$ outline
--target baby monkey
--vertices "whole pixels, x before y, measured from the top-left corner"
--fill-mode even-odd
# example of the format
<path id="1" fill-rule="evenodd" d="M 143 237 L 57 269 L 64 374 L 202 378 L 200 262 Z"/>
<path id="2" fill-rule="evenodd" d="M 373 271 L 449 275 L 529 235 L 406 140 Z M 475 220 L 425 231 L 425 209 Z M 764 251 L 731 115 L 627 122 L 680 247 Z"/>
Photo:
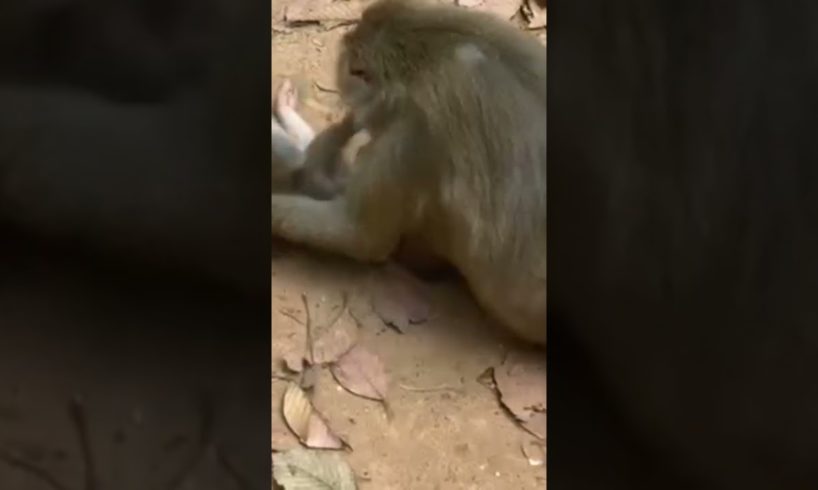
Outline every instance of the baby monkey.
<path id="1" fill-rule="evenodd" d="M 457 7 L 396 0 L 380 0 L 366 9 L 356 27 L 344 36 L 337 68 L 338 88 L 350 115 L 328 131 L 340 146 L 361 128 L 370 134 L 370 142 L 358 151 L 351 173 L 328 200 L 297 194 L 276 194 L 271 197 L 273 234 L 290 241 L 367 262 L 386 261 L 402 242 L 410 242 L 432 256 L 441 257 L 461 272 L 481 306 L 528 342 L 546 343 L 546 52 L 539 42 L 498 17 Z M 308 145 L 302 165 L 303 169 L 333 164 L 322 154 L 313 162 Z"/>
<path id="2" fill-rule="evenodd" d="M 316 136 L 315 131 L 297 111 L 298 95 L 295 86 L 289 79 L 285 79 L 280 86 L 274 99 L 271 125 L 272 147 L 272 193 L 296 193 L 306 195 L 316 199 L 329 199 L 335 197 L 342 190 L 348 168 L 341 151 L 356 132 L 351 116 L 329 127 Z"/>

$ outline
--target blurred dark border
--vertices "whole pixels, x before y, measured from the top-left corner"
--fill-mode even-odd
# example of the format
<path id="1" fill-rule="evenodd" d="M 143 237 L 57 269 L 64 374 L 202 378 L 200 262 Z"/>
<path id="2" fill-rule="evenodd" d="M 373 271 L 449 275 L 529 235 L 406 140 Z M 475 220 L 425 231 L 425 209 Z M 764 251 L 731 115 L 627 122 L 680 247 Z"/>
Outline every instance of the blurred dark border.
<path id="1" fill-rule="evenodd" d="M 809 1 L 773 2 L 763 0 L 658 2 L 649 0 L 552 0 L 549 4 L 549 190 L 548 489 L 686 489 L 798 490 L 818 487 L 818 186 L 818 4 Z"/>
<path id="2" fill-rule="evenodd" d="M 9 0 L 0 4 L 0 232 L 0 488 L 95 489 L 270 489 L 270 246 L 269 223 L 270 161 L 270 3 L 265 0 Z"/>

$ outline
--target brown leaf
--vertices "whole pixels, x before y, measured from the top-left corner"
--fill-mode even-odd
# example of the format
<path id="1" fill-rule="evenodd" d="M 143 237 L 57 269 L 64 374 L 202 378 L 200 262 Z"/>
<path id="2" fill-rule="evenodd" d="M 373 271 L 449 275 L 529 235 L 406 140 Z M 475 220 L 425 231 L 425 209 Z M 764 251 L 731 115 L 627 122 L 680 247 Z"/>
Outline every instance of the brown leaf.
<path id="1" fill-rule="evenodd" d="M 357 324 L 346 314 L 342 321 L 338 321 L 315 340 L 313 344 L 313 362 L 318 365 L 331 363 L 336 361 L 353 347 L 357 340 L 358 329 Z"/>
<path id="2" fill-rule="evenodd" d="M 304 392 L 296 383 L 290 383 L 283 397 L 283 415 L 288 426 L 304 445 L 311 448 L 332 449 L 340 449 L 346 446 L 345 442 L 332 432 L 323 418 L 314 408 Z"/>
<path id="3" fill-rule="evenodd" d="M 303 354 L 299 353 L 290 352 L 285 355 L 283 359 L 284 365 L 286 369 L 294 373 L 299 373 L 303 370 L 303 366 L 304 362 Z"/>
<path id="4" fill-rule="evenodd" d="M 545 361 L 540 353 L 511 353 L 502 365 L 494 368 L 494 379 L 501 396 L 501 402 L 514 415 L 524 428 L 539 438 L 544 439 L 546 434 L 546 376 Z"/>
<path id="5" fill-rule="evenodd" d="M 353 490 L 357 488 L 353 472 L 347 463 L 336 453 L 331 453 L 320 451 L 308 451 L 302 448 L 288 451 L 273 455 L 273 479 L 286 490 L 308 490 L 312 489 L 333 490 Z"/>
<path id="6" fill-rule="evenodd" d="M 365 289 L 359 294 L 352 296 L 348 308 L 348 315 L 353 318 L 353 319 L 359 328 L 367 324 L 370 317 L 376 316 L 368 293 Z"/>
<path id="7" fill-rule="evenodd" d="M 325 315 L 324 325 L 317 325 L 315 320 L 311 320 L 310 326 L 312 343 L 311 350 L 313 364 L 319 365 L 335 362 L 353 346 L 357 340 L 358 329 L 357 322 L 349 315 L 348 308 L 349 299 L 347 293 L 342 293 L 340 303 L 329 308 Z M 316 309 L 321 305 L 317 304 Z"/>
<path id="8" fill-rule="evenodd" d="M 330 368 L 333 375 L 340 385 L 352 393 L 365 398 L 384 402 L 388 386 L 388 380 L 383 363 L 379 357 L 360 346 L 355 346 L 334 364 Z"/>
<path id="9" fill-rule="evenodd" d="M 301 378 L 299 382 L 300 387 L 306 391 L 311 390 L 316 384 L 318 375 L 319 367 L 315 365 L 309 365 L 303 372 Z"/>
<path id="10" fill-rule="evenodd" d="M 410 325 L 422 323 L 429 319 L 430 307 L 419 283 L 412 275 L 395 266 L 388 266 L 377 274 L 376 279 L 373 283 L 372 300 L 373 309 L 383 322 L 395 328 L 403 334 Z"/>

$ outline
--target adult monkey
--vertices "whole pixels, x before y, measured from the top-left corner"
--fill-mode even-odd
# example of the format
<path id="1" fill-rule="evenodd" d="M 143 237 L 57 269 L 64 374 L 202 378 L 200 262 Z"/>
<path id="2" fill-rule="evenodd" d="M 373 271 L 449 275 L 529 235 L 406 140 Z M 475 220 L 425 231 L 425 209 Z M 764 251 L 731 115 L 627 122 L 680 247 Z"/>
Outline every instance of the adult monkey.
<path id="1" fill-rule="evenodd" d="M 574 0 L 550 2 L 549 159 L 549 333 L 549 487 L 596 489 L 793 489 L 818 487 L 818 388 L 813 373 L 818 371 L 818 144 L 816 137 L 818 99 L 818 9 L 811 1 L 680 2 Z"/>
<path id="2" fill-rule="evenodd" d="M 14 31 L 0 34 L 2 52 L 14 51 L 19 42 L 60 26 L 59 46 L 71 46 L 56 61 L 48 50 L 22 53 L 0 69 L 0 307 L 3 340 L 0 344 L 0 441 L 15 441 L 0 448 L 0 486 L 13 489 L 34 487 L 143 489 L 188 486 L 205 489 L 270 488 L 269 429 L 269 165 L 266 103 L 269 96 L 269 5 L 268 1 L 196 3 L 123 0 L 129 7 L 118 12 L 116 2 L 15 0 L 3 4 L 0 11 L 20 13 Z M 145 46 L 139 38 L 109 41 L 106 21 L 141 24 L 141 12 L 151 11 L 147 36 L 160 24 L 174 37 L 202 36 L 206 50 L 191 49 L 169 41 Z M 206 22 L 186 31 L 186 21 L 216 7 L 216 26 Z M 98 32 L 79 32 L 74 12 L 103 23 Z M 102 69 L 113 57 L 127 76 Z M 51 17 L 52 7 L 73 15 Z M 197 69 L 177 71 L 177 62 Z M 145 91 L 141 81 L 155 80 Z M 41 458 L 56 450 L 59 458 Z M 212 457 L 215 464 L 195 464 Z"/>
<path id="3" fill-rule="evenodd" d="M 481 305 L 522 338 L 545 344 L 545 240 L 546 56 L 544 46 L 500 18 L 456 7 L 394 0 L 382 0 L 365 9 L 359 24 L 344 37 L 337 77 L 342 98 L 350 108 L 350 118 L 341 123 L 368 130 L 372 141 L 361 149 L 341 195 L 328 201 L 295 195 L 272 195 L 272 233 L 291 241 L 342 254 L 363 261 L 386 261 L 402 240 L 420 244 L 430 255 L 442 257 L 462 273 Z"/>

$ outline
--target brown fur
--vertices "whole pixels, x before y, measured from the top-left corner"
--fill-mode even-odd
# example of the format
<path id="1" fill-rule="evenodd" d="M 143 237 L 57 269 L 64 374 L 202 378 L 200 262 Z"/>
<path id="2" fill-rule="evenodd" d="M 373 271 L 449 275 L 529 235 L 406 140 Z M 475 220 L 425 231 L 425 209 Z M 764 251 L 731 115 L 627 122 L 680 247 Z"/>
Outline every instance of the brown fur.
<path id="1" fill-rule="evenodd" d="M 307 195 L 316 199 L 332 199 L 342 192 L 347 175 L 348 167 L 342 153 L 344 146 L 356 133 L 353 123 L 349 117 L 343 120 L 330 126 L 316 136 L 307 148 L 305 154 L 304 165 L 292 172 L 290 184 L 296 193 Z"/>
<path id="2" fill-rule="evenodd" d="M 424 244 L 430 254 L 444 258 L 462 273 L 481 305 L 524 339 L 544 345 L 546 336 L 546 59 L 544 46 L 497 17 L 456 7 L 391 0 L 383 0 L 366 9 L 358 26 L 345 36 L 338 68 L 339 86 L 357 127 L 366 128 L 372 141 L 360 150 L 343 194 L 329 201 L 317 201 L 304 196 L 272 196 L 272 233 L 298 243 L 366 261 L 385 261 L 405 239 Z"/>

